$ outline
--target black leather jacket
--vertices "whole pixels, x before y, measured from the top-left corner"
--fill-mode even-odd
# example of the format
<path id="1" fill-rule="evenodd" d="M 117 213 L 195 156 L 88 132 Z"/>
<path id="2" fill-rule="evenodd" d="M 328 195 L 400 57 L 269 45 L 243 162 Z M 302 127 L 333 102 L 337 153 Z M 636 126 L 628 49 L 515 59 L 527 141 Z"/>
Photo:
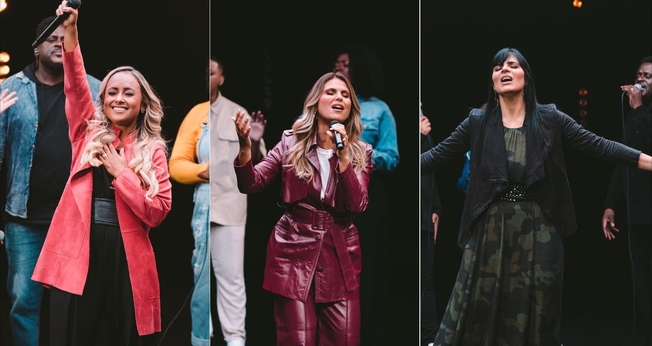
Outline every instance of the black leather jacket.
<path id="1" fill-rule="evenodd" d="M 568 236 L 576 230 L 577 226 L 571 189 L 569 184 L 563 149 L 566 146 L 595 157 L 630 166 L 637 166 L 640 152 L 614 141 L 608 140 L 585 129 L 574 120 L 552 105 L 540 105 L 541 120 L 537 129 L 526 117 L 526 182 L 528 192 L 563 237 Z M 474 109 L 449 137 L 430 150 L 420 155 L 421 170 L 422 174 L 435 170 L 448 161 L 462 157 L 470 149 L 473 153 L 471 157 L 470 180 L 463 210 L 458 240 L 458 245 L 463 248 L 468 240 L 473 224 L 488 207 L 508 186 L 507 161 L 505 150 L 504 133 L 501 118 L 498 113 L 486 122 L 486 129 L 481 127 L 484 110 Z"/>

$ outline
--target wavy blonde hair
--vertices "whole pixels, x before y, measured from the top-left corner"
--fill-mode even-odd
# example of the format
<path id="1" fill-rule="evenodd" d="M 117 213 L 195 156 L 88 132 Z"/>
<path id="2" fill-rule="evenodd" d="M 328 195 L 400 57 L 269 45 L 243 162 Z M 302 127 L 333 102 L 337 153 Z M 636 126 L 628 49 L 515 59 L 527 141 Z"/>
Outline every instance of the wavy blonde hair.
<path id="1" fill-rule="evenodd" d="M 153 150 L 157 146 L 163 147 L 167 158 L 167 144 L 162 135 L 162 128 L 161 123 L 164 116 L 163 107 L 158 95 L 142 74 L 131 66 L 121 66 L 110 71 L 104 78 L 100 85 L 99 97 L 96 106 L 96 110 L 91 119 L 87 121 L 88 125 L 86 134 L 87 142 L 81 158 L 82 166 L 87 162 L 92 166 L 97 167 L 102 164 L 97 158 L 105 144 L 113 141 L 117 137 L 111 126 L 111 122 L 104 112 L 104 101 L 108 80 L 117 73 L 126 72 L 135 77 L 141 87 L 142 102 L 145 106 L 145 112 L 138 115 L 136 126 L 136 140 L 132 147 L 133 159 L 127 164 L 129 169 L 135 172 L 140 179 L 142 187 L 147 189 L 146 198 L 150 199 L 158 193 L 159 188 L 155 170 L 162 168 L 154 166 L 152 159 Z"/>
<path id="2" fill-rule="evenodd" d="M 285 166 L 293 166 L 298 177 L 308 180 L 311 180 L 313 176 L 313 170 L 307 158 L 307 154 L 310 148 L 310 144 L 317 131 L 318 124 L 317 120 L 318 104 L 324 89 L 325 84 L 329 81 L 336 78 L 342 80 L 348 88 L 351 101 L 351 108 L 349 116 L 343 123 L 345 127 L 347 135 L 347 144 L 352 157 L 352 163 L 355 171 L 358 172 L 365 168 L 367 161 L 366 144 L 359 139 L 359 137 L 363 129 L 361 120 L 360 105 L 351 83 L 344 75 L 338 72 L 329 72 L 320 77 L 315 83 L 305 99 L 302 113 L 293 124 L 292 128 L 294 136 L 296 137 L 296 143 L 286 152 Z"/>

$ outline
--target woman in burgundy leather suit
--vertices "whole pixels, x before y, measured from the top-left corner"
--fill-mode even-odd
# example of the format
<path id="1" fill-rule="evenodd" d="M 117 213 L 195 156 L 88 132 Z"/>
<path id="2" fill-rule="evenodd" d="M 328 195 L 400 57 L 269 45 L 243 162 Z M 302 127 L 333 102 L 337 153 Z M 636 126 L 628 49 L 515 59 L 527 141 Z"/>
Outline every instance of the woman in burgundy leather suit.
<path id="1" fill-rule="evenodd" d="M 244 112 L 238 111 L 234 118 L 241 150 L 234 162 L 240 192 L 248 194 L 259 192 L 279 177 L 282 183 L 280 195 L 285 211 L 275 226 L 268 241 L 263 287 L 274 294 L 274 315 L 277 333 L 277 345 L 312 345 L 355 346 L 360 344 L 360 322 L 359 283 L 361 267 L 361 257 L 358 231 L 352 222 L 355 215 L 365 210 L 368 203 L 368 185 L 372 173 L 371 146 L 359 139 L 362 128 L 359 104 L 351 84 L 342 74 L 330 72 L 318 79 L 306 97 L 303 112 L 294 123 L 291 130 L 284 131 L 278 144 L 255 166 L 251 163 L 251 142 L 249 138 L 250 126 Z M 337 149 L 338 141 L 342 143 L 342 149 Z"/>

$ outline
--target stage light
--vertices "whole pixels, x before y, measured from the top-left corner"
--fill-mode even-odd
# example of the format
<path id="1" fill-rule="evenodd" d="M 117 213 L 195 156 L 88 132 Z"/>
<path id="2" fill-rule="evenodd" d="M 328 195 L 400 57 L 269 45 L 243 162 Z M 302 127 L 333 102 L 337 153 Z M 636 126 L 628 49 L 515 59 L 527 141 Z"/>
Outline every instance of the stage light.
<path id="1" fill-rule="evenodd" d="M 6 9 L 7 5 L 7 4 L 6 0 L 0 0 L 0 12 L 4 11 Z"/>
<path id="2" fill-rule="evenodd" d="M 3 81 L 8 76 L 10 71 L 10 67 L 6 64 L 10 59 L 10 55 L 6 52 L 0 52 L 0 81 Z"/>
<path id="3" fill-rule="evenodd" d="M 574 0 L 572 4 L 573 4 L 573 6 L 577 8 L 581 8 L 582 6 L 582 1 L 576 0 Z"/>
<path id="4" fill-rule="evenodd" d="M 587 89 L 582 87 L 583 88 L 579 88 L 578 92 L 579 98 L 579 124 L 585 127 L 587 126 L 589 122 L 588 115 L 588 102 L 587 98 L 588 94 L 588 90 Z"/>

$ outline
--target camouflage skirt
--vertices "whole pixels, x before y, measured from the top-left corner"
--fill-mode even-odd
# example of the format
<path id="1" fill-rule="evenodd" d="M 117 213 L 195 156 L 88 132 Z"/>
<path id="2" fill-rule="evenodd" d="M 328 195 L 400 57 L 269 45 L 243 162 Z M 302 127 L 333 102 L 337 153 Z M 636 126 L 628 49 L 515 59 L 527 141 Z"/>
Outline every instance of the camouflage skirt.
<path id="1" fill-rule="evenodd" d="M 560 322 L 564 252 L 562 239 L 553 226 L 543 216 L 539 207 L 533 201 L 509 202 L 498 201 L 490 206 L 481 222 L 476 223 L 469 241 L 465 247 L 459 272 L 442 320 L 434 345 L 475 346 L 560 346 Z"/>

